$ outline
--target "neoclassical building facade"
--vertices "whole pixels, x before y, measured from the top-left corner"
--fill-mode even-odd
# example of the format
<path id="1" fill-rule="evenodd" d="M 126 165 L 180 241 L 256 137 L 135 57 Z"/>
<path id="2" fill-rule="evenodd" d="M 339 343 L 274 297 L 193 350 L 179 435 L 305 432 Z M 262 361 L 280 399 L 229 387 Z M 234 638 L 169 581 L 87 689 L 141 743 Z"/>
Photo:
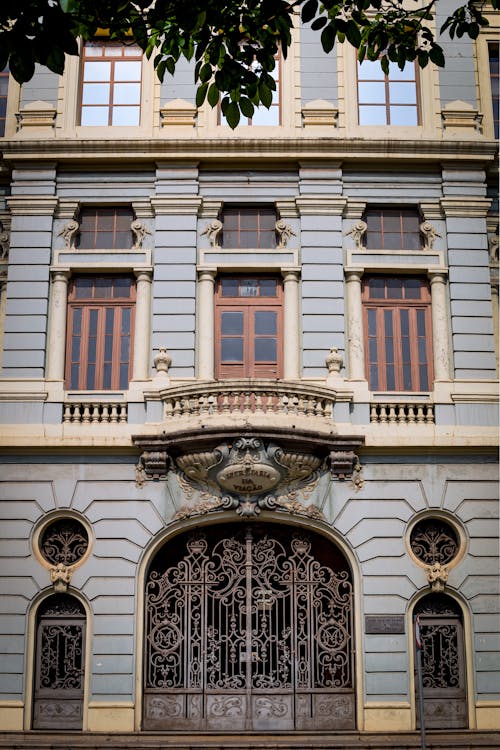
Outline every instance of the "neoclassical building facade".
<path id="1" fill-rule="evenodd" d="M 41 68 L 21 89 L 6 72 L 0 74 L 0 243 L 1 301 L 0 652 L 0 746 L 95 747 L 99 737 L 111 747 L 163 747 L 325 747 L 420 747 L 421 708 L 432 747 L 495 747 L 500 739 L 498 521 L 498 13 L 477 40 L 446 42 L 447 68 L 391 68 L 386 75 L 373 63 L 357 64 L 354 49 L 343 45 L 327 56 L 309 28 L 296 28 L 290 56 L 276 63 L 277 86 L 272 106 L 230 131 L 216 109 L 196 109 L 192 68 L 185 63 L 161 84 L 137 47 L 100 37 L 82 47 L 61 78 Z M 415 621 L 418 616 L 420 650 L 416 650 Z"/>

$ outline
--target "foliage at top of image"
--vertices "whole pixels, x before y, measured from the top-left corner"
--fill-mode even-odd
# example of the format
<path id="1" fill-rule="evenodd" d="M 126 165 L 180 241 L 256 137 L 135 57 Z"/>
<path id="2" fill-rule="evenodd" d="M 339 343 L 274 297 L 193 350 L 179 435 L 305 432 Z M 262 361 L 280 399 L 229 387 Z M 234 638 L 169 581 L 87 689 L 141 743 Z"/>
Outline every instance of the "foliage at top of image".
<path id="1" fill-rule="evenodd" d="M 166 73 L 173 74 L 180 57 L 195 60 L 196 104 L 200 107 L 206 99 L 213 108 L 220 100 L 222 112 L 231 128 L 237 127 L 241 115 L 251 117 L 257 105 L 270 106 L 276 84 L 272 74 L 278 49 L 285 58 L 291 43 L 291 29 L 298 18 L 318 33 L 323 48 L 327 53 L 332 51 L 336 41 L 349 43 L 358 50 L 358 59 L 380 60 L 381 68 L 387 73 L 390 61 L 403 68 L 405 63 L 415 61 L 424 68 L 430 61 L 439 66 L 445 66 L 444 52 L 437 39 L 445 32 L 452 38 L 466 36 L 475 39 L 488 23 L 484 9 L 498 9 L 498 0 L 480 3 L 470 0 L 458 7 L 444 22 L 436 35 L 432 29 L 437 1 L 403 0 L 252 0 L 110 0 L 16 0 L 16 3 L 2 3 L 0 10 L 0 71 L 8 66 L 14 78 L 20 83 L 31 80 L 37 62 L 58 74 L 63 74 L 66 54 L 79 55 L 79 39 L 91 40 L 100 29 L 106 30 L 111 39 L 135 41 L 152 61 L 161 81 Z"/>

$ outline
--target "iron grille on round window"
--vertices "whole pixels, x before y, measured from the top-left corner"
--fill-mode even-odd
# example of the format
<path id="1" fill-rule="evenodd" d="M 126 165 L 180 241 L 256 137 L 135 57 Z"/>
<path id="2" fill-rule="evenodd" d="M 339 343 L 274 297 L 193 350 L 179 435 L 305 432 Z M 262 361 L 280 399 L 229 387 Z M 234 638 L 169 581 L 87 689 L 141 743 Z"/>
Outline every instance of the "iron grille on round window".
<path id="1" fill-rule="evenodd" d="M 89 545 L 89 540 L 87 531 L 81 522 L 72 518 L 59 519 L 49 524 L 41 535 L 40 542 L 40 551 L 46 561 L 51 564 L 56 565 L 61 563 L 67 566 L 77 563 L 85 554 Z"/>
<path id="2" fill-rule="evenodd" d="M 411 550 L 418 560 L 427 565 L 432 565 L 436 563 L 445 565 L 453 560 L 457 555 L 459 548 L 459 540 L 456 531 L 446 521 L 439 519 L 426 519 L 418 522 L 414 527 L 410 536 L 410 542 Z"/>

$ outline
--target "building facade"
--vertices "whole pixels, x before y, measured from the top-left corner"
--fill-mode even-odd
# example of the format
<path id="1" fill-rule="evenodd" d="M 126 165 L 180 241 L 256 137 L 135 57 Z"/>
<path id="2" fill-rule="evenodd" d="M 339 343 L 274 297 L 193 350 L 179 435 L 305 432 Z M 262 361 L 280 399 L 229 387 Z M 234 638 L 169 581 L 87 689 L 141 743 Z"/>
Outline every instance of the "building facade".
<path id="1" fill-rule="evenodd" d="M 326 56 L 314 31 L 298 27 L 288 59 L 277 59 L 274 103 L 231 132 L 216 109 L 196 109 L 192 68 L 185 63 L 161 84 L 136 47 L 99 37 L 68 62 L 62 78 L 41 68 L 23 88 L 1 73 L 0 237 L 2 270 L 0 399 L 2 464 L 1 503 L 0 725 L 7 743 L 24 733 L 121 733 L 218 734 L 267 735 L 311 737 L 381 732 L 416 743 L 420 717 L 414 618 L 419 617 L 425 725 L 429 731 L 447 729 L 457 737 L 497 737 L 500 730 L 500 650 L 497 456 L 498 356 L 498 13 L 477 40 L 446 42 L 447 68 L 391 68 L 386 76 L 375 63 L 356 64 L 355 50 L 344 44 Z M 453 5 L 441 0 L 439 12 L 447 16 Z"/>

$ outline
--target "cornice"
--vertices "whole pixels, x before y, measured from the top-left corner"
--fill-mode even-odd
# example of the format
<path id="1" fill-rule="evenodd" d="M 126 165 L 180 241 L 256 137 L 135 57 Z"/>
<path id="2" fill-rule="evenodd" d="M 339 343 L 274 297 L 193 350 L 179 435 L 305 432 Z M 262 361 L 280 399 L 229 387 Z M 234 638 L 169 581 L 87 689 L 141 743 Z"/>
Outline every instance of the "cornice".
<path id="1" fill-rule="evenodd" d="M 304 161 L 332 159 L 341 162 L 362 158 L 366 160 L 379 162 L 384 160 L 430 162 L 455 161 L 464 163 L 469 161 L 489 163 L 493 161 L 498 152 L 497 141 L 479 140 L 403 140 L 315 137 L 258 139 L 242 138 L 190 138 L 182 139 L 152 139 L 90 140 L 68 139 L 38 140 L 5 140 L 2 144 L 2 159 L 6 162 L 46 161 L 70 162 L 94 161 L 104 159 L 109 163 L 129 161 L 133 163 L 163 160 L 175 161 L 198 160 L 204 161 L 219 160 L 242 163 L 250 159 L 273 161 L 293 160 Z"/>

